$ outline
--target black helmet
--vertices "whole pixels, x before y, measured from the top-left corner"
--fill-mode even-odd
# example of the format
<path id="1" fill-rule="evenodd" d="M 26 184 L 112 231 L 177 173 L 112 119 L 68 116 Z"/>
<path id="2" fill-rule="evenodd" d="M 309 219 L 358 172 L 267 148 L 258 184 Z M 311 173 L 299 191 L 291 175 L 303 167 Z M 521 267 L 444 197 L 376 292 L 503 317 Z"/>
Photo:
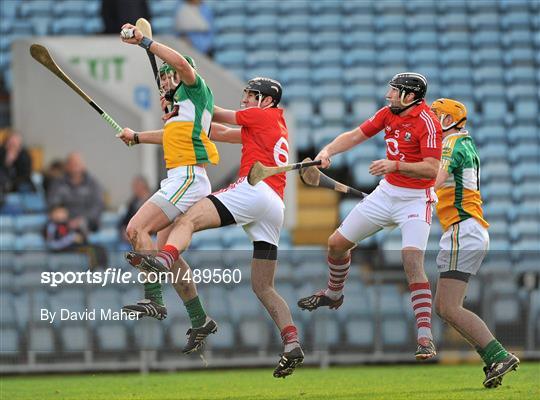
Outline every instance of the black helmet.
<path id="1" fill-rule="evenodd" d="M 423 75 L 411 72 L 406 72 L 397 74 L 390 80 L 389 85 L 399 91 L 401 107 L 395 106 L 391 106 L 389 107 L 392 113 L 397 115 L 418 103 L 425 97 L 427 90 L 427 80 Z M 415 94 L 414 100 L 409 103 L 405 103 L 405 98 L 410 92 Z"/>
<path id="2" fill-rule="evenodd" d="M 406 72 L 397 74 L 390 80 L 389 85 L 397 89 L 401 92 L 404 91 L 406 95 L 412 91 L 415 95 L 415 100 L 423 99 L 425 97 L 427 90 L 427 82 L 426 78 L 422 75 L 417 73 L 410 72 Z"/>
<path id="3" fill-rule="evenodd" d="M 244 90 L 247 91 L 259 93 L 263 96 L 270 96 L 273 100 L 273 107 L 277 107 L 281 99 L 282 95 L 282 88 L 280 83 L 276 80 L 268 78 L 262 77 L 257 77 L 248 81 L 248 82 Z"/>

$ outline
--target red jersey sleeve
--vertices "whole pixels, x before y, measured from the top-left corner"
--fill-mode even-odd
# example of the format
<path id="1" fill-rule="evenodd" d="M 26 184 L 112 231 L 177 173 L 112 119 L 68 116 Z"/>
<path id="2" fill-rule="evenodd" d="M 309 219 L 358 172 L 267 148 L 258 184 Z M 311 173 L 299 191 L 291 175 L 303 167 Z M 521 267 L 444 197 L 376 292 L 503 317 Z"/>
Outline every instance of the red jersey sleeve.
<path id="1" fill-rule="evenodd" d="M 421 150 L 421 154 L 422 158 L 431 157 L 441 160 L 442 150 L 442 129 L 439 122 L 430 118 L 429 118 L 425 120 L 424 119 L 425 125 L 420 137 Z"/>
<path id="2" fill-rule="evenodd" d="M 370 118 L 361 124 L 360 128 L 365 135 L 369 137 L 373 136 L 382 130 L 383 130 L 386 124 L 386 118 L 390 109 L 386 106 L 379 110 Z"/>
<path id="3" fill-rule="evenodd" d="M 255 126 L 262 123 L 266 120 L 266 115 L 263 110 L 257 107 L 253 107 L 245 109 L 236 111 L 236 121 L 238 125 L 245 126 Z"/>

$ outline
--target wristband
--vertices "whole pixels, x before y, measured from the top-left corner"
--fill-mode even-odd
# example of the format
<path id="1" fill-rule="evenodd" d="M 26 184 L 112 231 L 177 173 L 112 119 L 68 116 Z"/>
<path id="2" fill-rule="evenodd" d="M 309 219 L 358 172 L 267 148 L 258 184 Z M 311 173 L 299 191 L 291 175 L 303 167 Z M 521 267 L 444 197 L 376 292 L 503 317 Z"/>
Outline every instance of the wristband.
<path id="1" fill-rule="evenodd" d="M 139 139 L 139 135 L 138 133 L 134 133 L 134 142 L 135 144 L 139 144 L 140 143 Z"/>
<path id="2" fill-rule="evenodd" d="M 151 45 L 153 42 L 153 40 L 145 36 L 144 36 L 138 45 L 146 50 L 149 50 Z"/>
<path id="3" fill-rule="evenodd" d="M 399 172 L 399 162 L 400 161 L 396 160 L 396 172 Z M 138 144 L 138 141 L 137 142 Z"/>

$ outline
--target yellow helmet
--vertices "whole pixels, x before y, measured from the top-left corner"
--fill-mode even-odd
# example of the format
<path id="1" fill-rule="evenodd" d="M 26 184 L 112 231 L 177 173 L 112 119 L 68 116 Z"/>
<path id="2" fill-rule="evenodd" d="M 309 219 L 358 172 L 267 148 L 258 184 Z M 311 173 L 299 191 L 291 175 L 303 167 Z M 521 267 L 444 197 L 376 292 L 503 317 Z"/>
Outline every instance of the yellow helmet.
<path id="1" fill-rule="evenodd" d="M 447 131 L 453 128 L 462 129 L 465 127 L 467 116 L 467 110 L 464 104 L 455 100 L 446 98 L 441 98 L 434 101 L 431 106 L 432 111 L 434 112 L 439 119 L 441 123 L 443 131 Z M 453 119 L 454 122 L 448 126 L 443 126 L 443 120 L 449 114 Z"/>

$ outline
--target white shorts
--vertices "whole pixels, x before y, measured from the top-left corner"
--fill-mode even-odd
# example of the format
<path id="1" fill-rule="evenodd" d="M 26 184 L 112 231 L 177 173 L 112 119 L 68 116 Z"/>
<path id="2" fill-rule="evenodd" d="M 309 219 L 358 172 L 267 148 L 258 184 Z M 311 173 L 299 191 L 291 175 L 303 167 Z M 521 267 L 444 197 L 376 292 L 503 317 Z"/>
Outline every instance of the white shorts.
<path id="1" fill-rule="evenodd" d="M 254 186 L 250 185 L 247 181 L 246 177 L 242 177 L 228 187 L 212 194 L 227 208 L 234 218 L 237 224 L 242 226 L 249 237 L 251 241 L 264 241 L 272 244 L 278 246 L 279 238 L 284 218 L 284 203 L 278 194 L 269 186 L 263 180 Z"/>
<path id="2" fill-rule="evenodd" d="M 345 219 L 338 230 L 346 239 L 353 243 L 358 242 L 384 228 L 392 228 L 399 227 L 402 232 L 402 247 L 412 247 L 424 250 L 427 246 L 432 215 L 432 208 L 437 199 L 433 189 L 416 189 L 404 188 L 392 185 L 383 179 L 374 191 L 356 206 Z"/>
<path id="3" fill-rule="evenodd" d="M 459 271 L 475 275 L 478 271 L 489 247 L 489 235 L 487 230 L 475 218 L 471 218 L 456 224 L 443 233 L 440 242 L 440 250 L 438 254 L 437 261 L 439 272 L 454 271 Z"/>
<path id="4" fill-rule="evenodd" d="M 167 171 L 167 178 L 163 179 L 160 184 L 160 189 L 148 200 L 160 207 L 172 222 L 179 214 L 184 213 L 194 204 L 211 193 L 211 185 L 206 172 L 205 168 L 197 166 L 181 166 Z"/>

